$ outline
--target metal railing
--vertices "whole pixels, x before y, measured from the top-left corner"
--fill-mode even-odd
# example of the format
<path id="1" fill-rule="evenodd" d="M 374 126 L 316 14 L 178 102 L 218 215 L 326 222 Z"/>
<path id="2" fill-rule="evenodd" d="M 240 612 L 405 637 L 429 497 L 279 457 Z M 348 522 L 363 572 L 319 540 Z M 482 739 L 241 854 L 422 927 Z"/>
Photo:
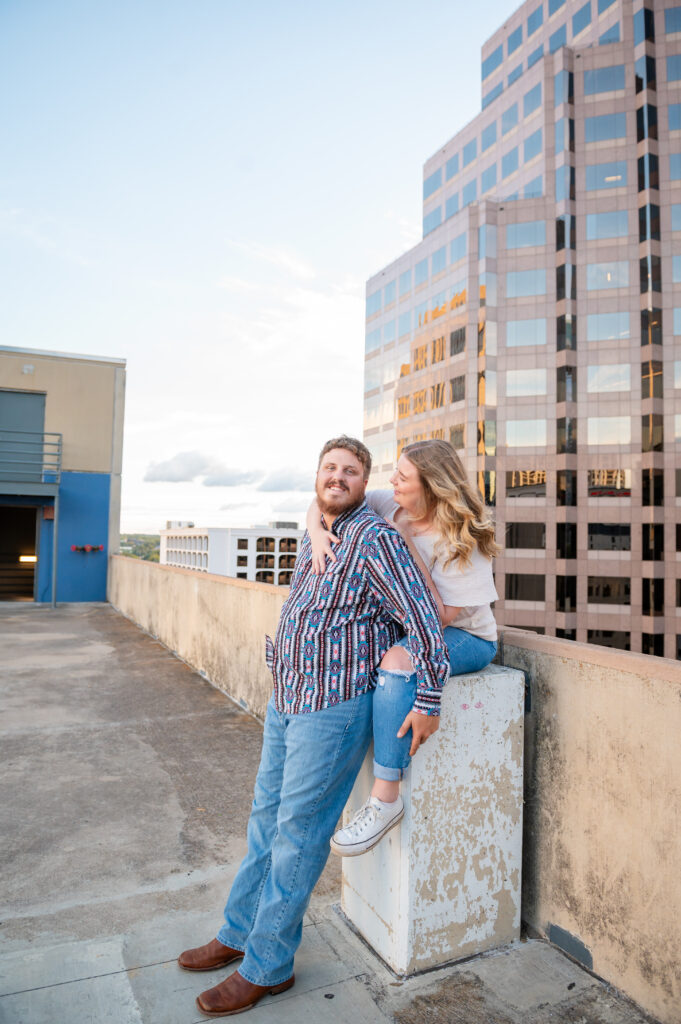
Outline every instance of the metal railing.
<path id="1" fill-rule="evenodd" d="M 0 429 L 0 482 L 23 484 L 39 483 L 59 485 L 61 474 L 62 446 L 62 434 L 52 432 L 41 432 Z"/>

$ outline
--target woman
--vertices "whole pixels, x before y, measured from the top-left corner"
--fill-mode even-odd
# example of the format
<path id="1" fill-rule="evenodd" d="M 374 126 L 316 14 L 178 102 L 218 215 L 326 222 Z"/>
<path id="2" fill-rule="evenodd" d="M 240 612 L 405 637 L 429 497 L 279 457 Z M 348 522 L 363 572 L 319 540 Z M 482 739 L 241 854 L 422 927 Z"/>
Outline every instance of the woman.
<path id="1" fill-rule="evenodd" d="M 478 492 L 471 486 L 462 463 L 452 446 L 439 439 L 414 443 L 404 448 L 391 481 L 394 491 L 367 491 L 367 504 L 397 526 L 425 578 L 438 609 L 449 654 L 452 675 L 478 671 L 490 663 L 496 652 L 497 631 L 490 603 L 498 598 L 494 585 L 491 560 L 498 551 L 493 526 Z M 398 783 L 420 743 L 439 728 L 439 718 L 429 715 L 425 723 L 421 714 L 412 710 L 416 693 L 416 678 L 404 639 L 388 651 L 381 662 L 373 706 L 374 736 L 374 784 L 369 799 L 345 828 L 338 830 L 331 841 L 332 851 L 342 856 L 358 855 L 372 848 L 404 815 Z M 308 512 L 308 528 L 312 546 L 314 571 L 324 572 L 327 557 L 335 561 L 331 544 L 338 540 L 323 528 L 315 501 Z"/>

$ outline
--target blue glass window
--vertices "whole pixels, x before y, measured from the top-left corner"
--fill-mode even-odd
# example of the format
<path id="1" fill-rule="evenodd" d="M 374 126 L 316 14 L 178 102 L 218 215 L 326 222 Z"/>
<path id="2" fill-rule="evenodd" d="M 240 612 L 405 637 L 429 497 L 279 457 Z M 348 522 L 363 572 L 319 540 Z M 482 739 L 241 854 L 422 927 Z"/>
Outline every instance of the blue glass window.
<path id="1" fill-rule="evenodd" d="M 540 128 L 528 137 L 525 141 L 523 154 L 525 162 L 528 162 L 542 152 L 542 129 Z"/>
<path id="2" fill-rule="evenodd" d="M 481 193 L 483 194 L 496 185 L 497 179 L 497 165 L 494 163 L 483 171 L 481 177 Z"/>
<path id="3" fill-rule="evenodd" d="M 412 315 L 410 310 L 408 312 L 401 314 L 398 319 L 398 336 L 401 337 L 405 334 L 411 332 Z"/>
<path id="4" fill-rule="evenodd" d="M 669 56 L 666 58 L 667 70 L 667 81 L 677 81 L 681 80 L 681 54 Z"/>
<path id="5" fill-rule="evenodd" d="M 527 60 L 527 66 L 528 70 L 543 56 L 544 48 L 543 44 L 540 44 L 537 48 L 530 53 Z"/>
<path id="6" fill-rule="evenodd" d="M 428 259 L 426 258 L 416 263 L 414 270 L 414 278 L 415 286 L 418 286 L 424 283 L 428 278 Z"/>
<path id="7" fill-rule="evenodd" d="M 510 202 L 519 200 L 520 196 L 518 191 L 514 192 L 504 197 L 505 202 Z"/>
<path id="8" fill-rule="evenodd" d="M 671 209 L 671 231 L 681 231 L 681 203 L 677 204 L 672 204 Z"/>
<path id="9" fill-rule="evenodd" d="M 526 117 L 536 109 L 541 106 L 541 83 L 539 83 L 526 93 L 523 99 L 523 116 Z"/>
<path id="10" fill-rule="evenodd" d="M 549 18 L 565 4 L 565 0 L 549 0 L 549 7 L 548 5 Z"/>
<path id="11" fill-rule="evenodd" d="M 622 237 L 628 237 L 628 211 L 624 210 L 610 212 L 587 214 L 586 219 L 586 235 L 587 241 L 605 238 Z"/>
<path id="12" fill-rule="evenodd" d="M 598 0 L 598 14 L 600 15 L 612 5 L 618 1 L 616 0 Z"/>
<path id="13" fill-rule="evenodd" d="M 507 81 L 508 87 L 521 76 L 523 71 L 523 66 L 522 62 L 509 73 Z"/>
<path id="14" fill-rule="evenodd" d="M 555 32 L 549 37 L 549 52 L 552 53 L 558 49 L 566 45 L 567 39 L 567 27 L 564 25 Z"/>
<path id="15" fill-rule="evenodd" d="M 575 198 L 575 168 L 568 165 L 560 165 L 555 172 L 555 194 L 556 202 L 560 202 Z"/>
<path id="16" fill-rule="evenodd" d="M 523 193 L 523 198 L 534 198 L 542 196 L 543 192 L 543 180 L 541 175 L 526 184 Z"/>
<path id="17" fill-rule="evenodd" d="M 382 292 L 379 288 L 379 290 L 366 297 L 366 316 L 369 317 L 381 310 L 382 306 Z"/>
<path id="18" fill-rule="evenodd" d="M 378 328 L 367 333 L 365 341 L 365 352 L 369 353 L 381 347 L 381 329 Z"/>
<path id="19" fill-rule="evenodd" d="M 681 283 L 681 254 L 677 254 L 672 256 L 672 279 L 673 283 Z"/>
<path id="20" fill-rule="evenodd" d="M 495 121 L 484 129 L 481 136 L 481 152 L 483 152 L 496 142 L 497 138 L 497 126 Z"/>
<path id="21" fill-rule="evenodd" d="M 599 45 L 603 45 L 611 43 L 615 43 L 620 41 L 620 23 L 616 22 L 599 37 Z"/>
<path id="22" fill-rule="evenodd" d="M 590 191 L 627 186 L 627 166 L 626 161 L 616 161 L 590 165 L 586 166 L 586 190 Z"/>
<path id="23" fill-rule="evenodd" d="M 573 103 L 573 88 L 574 82 L 573 73 L 566 70 L 562 70 L 554 76 L 554 106 L 558 106 L 563 103 Z"/>
<path id="24" fill-rule="evenodd" d="M 492 259 L 496 258 L 497 252 L 497 229 L 495 225 L 483 224 L 478 228 L 478 259 L 482 260 L 487 258 Z"/>
<path id="25" fill-rule="evenodd" d="M 591 23 L 591 5 L 590 0 L 585 5 L 576 12 L 572 19 L 572 38 L 576 36 Z"/>
<path id="26" fill-rule="evenodd" d="M 410 268 L 399 275 L 399 295 L 402 297 L 411 291 L 412 283 L 412 272 Z"/>
<path id="27" fill-rule="evenodd" d="M 459 197 L 458 192 L 452 194 L 446 199 L 445 206 L 445 219 L 447 220 L 458 212 L 459 208 Z"/>
<path id="28" fill-rule="evenodd" d="M 518 347 L 526 345 L 545 345 L 547 340 L 547 320 L 543 318 L 509 321 L 506 325 L 506 347 Z"/>
<path id="29" fill-rule="evenodd" d="M 442 222 L 442 208 L 438 206 L 423 217 L 423 235 L 425 236 L 437 228 Z"/>
<path id="30" fill-rule="evenodd" d="M 555 126 L 555 145 L 554 149 L 556 156 L 564 150 L 574 151 L 575 146 L 574 129 L 574 119 L 564 117 L 557 120 Z"/>
<path id="31" fill-rule="evenodd" d="M 633 24 L 634 22 L 634 43 L 637 45 L 645 40 L 655 42 L 654 21 L 653 11 L 649 8 L 643 7 L 634 13 Z"/>
<path id="32" fill-rule="evenodd" d="M 476 158 L 477 154 L 477 139 L 473 139 L 463 147 L 462 165 L 464 168 Z"/>
<path id="33" fill-rule="evenodd" d="M 382 334 L 384 344 L 394 341 L 396 337 L 396 320 L 392 320 L 384 324 Z"/>
<path id="34" fill-rule="evenodd" d="M 665 19 L 665 34 L 669 34 L 681 32 L 681 6 L 666 8 L 664 13 Z"/>
<path id="35" fill-rule="evenodd" d="M 669 122 L 669 130 L 681 130 L 681 103 L 669 104 L 668 110 Z"/>
<path id="36" fill-rule="evenodd" d="M 609 262 L 586 264 L 586 279 L 587 291 L 624 288 L 629 286 L 629 265 L 627 261 L 609 261 Z"/>
<path id="37" fill-rule="evenodd" d="M 626 113 L 618 113 L 601 115 L 585 118 L 585 139 L 587 143 L 626 137 Z"/>
<path id="38" fill-rule="evenodd" d="M 392 281 L 384 287 L 383 297 L 383 301 L 386 306 L 394 301 L 396 297 L 396 281 Z"/>
<path id="39" fill-rule="evenodd" d="M 518 107 L 517 103 L 515 103 L 502 113 L 501 120 L 502 137 L 506 134 L 514 127 L 518 124 Z"/>
<path id="40" fill-rule="evenodd" d="M 475 179 L 466 185 L 465 185 L 462 191 L 462 202 L 463 208 L 476 200 L 477 195 L 477 183 Z"/>
<path id="41" fill-rule="evenodd" d="M 423 199 L 426 200 L 442 185 L 442 168 L 439 168 L 425 179 L 423 185 Z"/>
<path id="42" fill-rule="evenodd" d="M 506 277 L 506 298 L 513 298 L 542 295 L 546 294 L 546 272 L 542 269 L 531 269 L 531 270 L 507 272 Z"/>
<path id="43" fill-rule="evenodd" d="M 585 95 L 590 95 L 617 90 L 623 90 L 625 87 L 625 68 L 624 64 L 586 71 L 584 73 L 584 91 Z"/>
<path id="44" fill-rule="evenodd" d="M 681 307 L 673 308 L 673 331 L 674 335 L 681 335 Z"/>
<path id="45" fill-rule="evenodd" d="M 466 241 L 467 237 L 465 233 L 463 233 L 456 237 L 450 244 L 450 263 L 455 263 L 466 256 Z"/>
<path id="46" fill-rule="evenodd" d="M 503 45 L 500 44 L 482 63 L 482 79 L 483 81 L 499 67 L 503 60 Z"/>
<path id="47" fill-rule="evenodd" d="M 546 227 L 544 219 L 534 221 L 524 222 L 506 226 L 506 249 L 512 249 L 541 246 L 546 245 Z"/>
<path id="48" fill-rule="evenodd" d="M 459 170 L 459 157 L 458 153 L 447 160 L 445 167 L 445 176 L 446 180 L 450 180 Z"/>
<path id="49" fill-rule="evenodd" d="M 503 81 L 499 81 L 483 98 L 482 103 L 482 109 L 484 109 L 503 92 Z"/>
<path id="50" fill-rule="evenodd" d="M 591 342 L 611 340 L 624 340 L 630 338 L 630 314 L 626 312 L 616 312 L 612 313 L 587 314 L 587 342 Z"/>
<path id="51" fill-rule="evenodd" d="M 681 180 L 681 153 L 676 154 L 670 154 L 669 161 L 670 159 L 670 180 L 674 181 Z"/>
<path id="52" fill-rule="evenodd" d="M 507 56 L 510 56 L 522 43 L 523 34 L 522 31 L 522 25 L 521 25 L 509 35 L 507 42 Z"/>
<path id="53" fill-rule="evenodd" d="M 519 164 L 518 147 L 515 147 L 502 157 L 502 180 L 508 177 L 518 169 Z"/>
<path id="54" fill-rule="evenodd" d="M 443 246 L 434 252 L 431 257 L 431 274 L 434 275 L 445 269 L 447 264 L 446 255 L 446 246 Z"/>
<path id="55" fill-rule="evenodd" d="M 530 15 L 527 20 L 527 36 L 530 36 L 539 29 L 543 22 L 543 10 L 542 5 L 539 5 Z"/>

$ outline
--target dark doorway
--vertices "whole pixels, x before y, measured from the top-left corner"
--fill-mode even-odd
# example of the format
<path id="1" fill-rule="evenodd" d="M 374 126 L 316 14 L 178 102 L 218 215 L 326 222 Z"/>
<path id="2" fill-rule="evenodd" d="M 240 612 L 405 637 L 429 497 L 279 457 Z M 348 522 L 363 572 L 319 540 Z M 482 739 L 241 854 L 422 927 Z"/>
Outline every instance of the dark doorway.
<path id="1" fill-rule="evenodd" d="M 0 600 L 33 601 L 36 571 L 36 547 L 37 509 L 33 507 L 11 506 L 0 506 Z"/>

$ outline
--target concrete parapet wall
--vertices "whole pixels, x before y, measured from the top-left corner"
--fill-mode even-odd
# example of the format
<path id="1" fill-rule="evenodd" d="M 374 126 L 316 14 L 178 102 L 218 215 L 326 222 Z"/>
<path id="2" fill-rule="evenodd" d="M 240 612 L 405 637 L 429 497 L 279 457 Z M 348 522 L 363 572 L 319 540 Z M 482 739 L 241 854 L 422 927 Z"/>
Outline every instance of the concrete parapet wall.
<path id="1" fill-rule="evenodd" d="M 523 918 L 542 934 L 571 953 L 665 1024 L 681 1023 L 681 883 L 678 876 L 681 863 L 681 665 L 677 662 L 505 629 L 500 654 L 503 664 L 524 670 L 529 681 L 530 704 L 525 727 L 525 815 L 523 881 Z"/>
<path id="2" fill-rule="evenodd" d="M 402 822 L 368 854 L 343 859 L 342 905 L 347 917 L 397 974 L 410 974 L 513 942 L 520 935 L 521 899 L 524 680 L 522 673 L 492 665 L 478 673 L 451 677 L 443 692 L 441 728 L 416 754 L 401 786 L 406 810 Z M 346 817 L 363 804 L 372 785 L 372 754 L 370 750 L 349 801 Z"/>
<path id="3" fill-rule="evenodd" d="M 160 565 L 122 556 L 113 556 L 110 561 L 108 599 L 114 607 L 155 637 L 245 708 L 262 719 L 272 690 L 272 677 L 265 663 L 265 633 L 273 635 L 288 589 Z"/>

